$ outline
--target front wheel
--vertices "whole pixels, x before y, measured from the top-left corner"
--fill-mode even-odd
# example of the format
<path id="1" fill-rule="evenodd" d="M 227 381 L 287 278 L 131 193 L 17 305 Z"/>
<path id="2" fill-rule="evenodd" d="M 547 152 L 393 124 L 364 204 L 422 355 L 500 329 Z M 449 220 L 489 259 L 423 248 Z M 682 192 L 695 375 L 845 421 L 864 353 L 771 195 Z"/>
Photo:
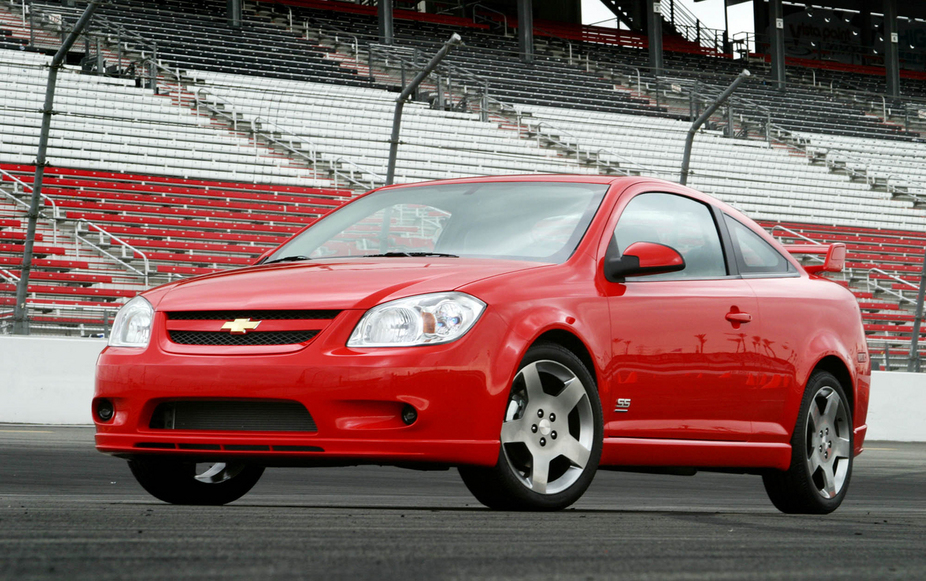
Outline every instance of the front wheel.
<path id="1" fill-rule="evenodd" d="M 852 470 L 854 452 L 852 415 L 843 388 L 834 376 L 826 372 L 817 372 L 810 377 L 791 442 L 792 460 L 788 470 L 765 473 L 763 482 L 771 502 L 782 512 L 796 514 L 827 514 L 839 507 L 847 492 Z"/>
<path id="2" fill-rule="evenodd" d="M 492 468 L 463 467 L 459 469 L 465 484 L 479 501 L 490 508 L 504 510 L 558 510 L 573 504 L 585 492 L 596 472 L 601 453 L 603 428 L 601 408 L 594 378 L 577 356 L 557 344 L 539 344 L 529 349 L 512 384 L 500 435 L 501 445 L 497 464 Z"/>
<path id="3" fill-rule="evenodd" d="M 194 505 L 223 505 L 239 499 L 255 485 L 264 471 L 264 467 L 236 462 L 200 463 L 172 458 L 140 457 L 129 461 L 129 466 L 133 475 L 142 487 L 149 493 L 160 500 L 173 504 Z"/>

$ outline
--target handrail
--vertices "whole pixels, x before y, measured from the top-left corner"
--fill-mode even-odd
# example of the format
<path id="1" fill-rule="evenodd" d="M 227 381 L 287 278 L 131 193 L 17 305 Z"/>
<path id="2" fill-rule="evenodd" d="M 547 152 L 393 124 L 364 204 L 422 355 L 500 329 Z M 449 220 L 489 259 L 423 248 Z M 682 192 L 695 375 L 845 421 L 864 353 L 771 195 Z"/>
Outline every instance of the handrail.
<path id="1" fill-rule="evenodd" d="M 148 274 L 150 271 L 149 261 L 147 255 L 142 251 L 116 236 L 108 232 L 101 227 L 85 219 L 79 219 L 75 231 L 75 252 L 79 257 L 79 251 L 80 241 L 84 242 L 106 256 L 116 261 L 128 269 L 135 272 L 143 277 L 145 286 L 148 286 L 149 281 Z M 81 236 L 81 225 L 87 225 L 88 231 L 92 229 L 100 233 L 101 245 L 103 236 L 108 236 L 111 240 L 116 242 L 122 246 L 122 250 L 123 258 L 126 258 L 124 250 L 128 249 L 142 257 L 144 264 L 144 272 L 140 271 L 130 264 L 115 256 L 86 238 Z"/>
<path id="2" fill-rule="evenodd" d="M 536 123 L 528 123 L 537 133 L 538 145 L 540 144 L 541 130 L 544 126 L 561 135 L 566 135 L 575 141 L 575 145 L 555 138 L 550 133 L 543 135 L 547 140 L 555 143 L 565 149 L 571 149 L 575 152 L 577 161 L 582 162 L 580 155 L 584 152 L 588 161 L 592 161 L 592 155 L 596 156 L 594 161 L 597 167 L 605 166 L 618 173 L 625 175 L 631 175 L 629 170 L 621 166 L 615 166 L 608 162 L 601 159 L 599 154 L 603 152 L 633 166 L 638 170 L 649 175 L 664 175 L 666 173 L 643 165 L 633 160 L 606 148 L 600 148 L 594 151 L 590 148 L 582 145 L 578 137 L 546 120 L 542 120 Z"/>
<path id="3" fill-rule="evenodd" d="M 342 34 L 349 37 L 353 39 L 354 54 L 354 58 L 359 61 L 359 36 L 353 33 L 343 30 L 339 28 L 326 23 L 326 30 L 333 31 L 338 34 Z M 306 28 L 306 33 L 308 28 L 306 23 L 304 23 L 304 27 Z M 336 36 L 335 41 L 339 42 Z M 319 31 L 323 30 L 320 26 Z"/>
<path id="4" fill-rule="evenodd" d="M 41 199 L 48 201 L 52 208 L 52 216 L 51 220 L 52 224 L 53 244 L 57 244 L 57 228 L 58 210 L 55 201 L 50 197 L 44 194 L 40 194 Z M 13 175 L 4 170 L 0 169 L 0 174 L 8 177 L 23 187 L 25 194 L 25 188 L 29 188 L 33 192 L 33 188 Z M 0 193 L 12 200 L 17 204 L 24 206 L 28 209 L 31 206 L 5 190 L 0 189 Z M 46 219 L 50 219 L 40 211 L 39 214 Z"/>
<path id="5" fill-rule="evenodd" d="M 95 14 L 91 23 L 89 32 L 93 32 L 93 28 L 101 28 L 103 32 L 113 32 L 120 36 L 132 39 L 156 51 L 156 42 L 150 40 L 133 31 L 127 29 L 120 24 L 109 21 L 106 17 L 99 14 Z M 61 5 L 53 5 L 37 3 L 33 3 L 30 8 L 40 13 L 47 12 L 80 17 L 83 9 L 71 8 Z M 106 30 L 109 27 L 110 31 Z"/>
<path id="6" fill-rule="evenodd" d="M 878 268 L 872 268 L 867 271 L 866 277 L 867 287 L 869 292 L 873 292 L 871 288 L 897 297 L 902 301 L 906 301 L 913 304 L 917 304 L 915 300 L 908 297 L 904 296 L 902 292 L 888 287 L 883 286 L 871 278 L 871 273 L 877 273 L 887 277 L 894 282 L 909 286 L 913 290 L 919 290 L 918 286 L 897 276 Z"/>
<path id="7" fill-rule="evenodd" d="M 717 36 L 723 37 L 723 30 L 706 27 L 699 19 L 679 2 L 671 0 L 659 0 L 663 19 L 672 24 L 676 29 L 680 33 L 691 42 L 696 42 L 701 46 L 708 48 L 713 48 L 722 52 L 723 47 L 717 47 L 716 42 Z M 690 38 L 681 30 L 679 25 L 674 22 L 674 15 L 681 15 L 682 26 L 688 29 L 695 29 L 695 34 L 694 38 Z M 709 31 L 714 38 L 713 46 L 704 44 L 700 34 L 701 31 Z M 672 15 L 667 19 L 667 15 Z"/>
<path id="8" fill-rule="evenodd" d="M 770 233 L 773 236 L 775 236 L 774 232 L 777 230 L 781 230 L 791 235 L 791 237 L 800 238 L 811 243 L 818 245 L 825 245 L 826 243 L 813 239 L 781 225 L 777 223 L 772 229 Z"/>
<path id="9" fill-rule="evenodd" d="M 504 32 L 504 36 L 508 37 L 508 25 L 507 16 L 502 12 L 483 5 L 478 3 L 472 6 L 473 12 L 473 22 L 477 24 L 477 10 L 482 9 L 486 11 L 501 15 L 503 19 Z"/>
<path id="10" fill-rule="evenodd" d="M 308 138 L 283 127 L 273 121 L 258 115 L 246 121 L 251 124 L 251 132 L 305 160 L 317 167 L 322 160 L 318 145 Z M 384 183 L 386 178 L 343 157 L 329 161 L 329 166 L 335 178 L 336 186 L 338 177 L 342 177 L 348 182 L 365 189 L 376 187 L 376 181 Z M 200 87 L 194 94 L 197 105 L 202 102 L 207 109 L 217 116 L 224 117 L 231 120 L 237 131 L 238 114 L 234 109 L 234 104 L 226 98 L 216 94 L 204 87 Z M 348 174 L 340 171 L 338 167 L 339 162 L 355 167 L 362 173 L 374 177 L 370 181 L 369 185 L 354 178 L 352 172 Z M 213 100 L 229 107 L 232 111 L 224 111 L 209 105 L 203 94 L 207 95 Z M 269 132 L 261 130 L 264 125 L 270 125 L 283 136 L 289 137 L 287 141 L 276 138 Z M 308 154 L 292 145 L 294 141 L 306 143 L 311 147 Z M 261 124 L 261 129 L 256 126 Z"/>
<path id="11" fill-rule="evenodd" d="M 6 269 L 0 269 L 0 277 L 3 277 L 8 283 L 12 283 L 14 284 L 16 283 L 21 279 L 8 270 Z"/>
<path id="12" fill-rule="evenodd" d="M 357 169 L 361 175 L 367 174 L 376 179 L 370 179 L 369 189 L 376 188 L 376 182 L 385 183 L 386 178 L 368 169 L 361 166 L 354 162 L 343 157 L 339 157 L 329 163 L 335 179 L 335 186 L 338 187 L 337 177 L 342 175 L 347 181 L 364 188 L 368 188 L 367 184 L 354 178 L 352 172 L 348 174 L 338 171 L 337 164 L 344 163 Z"/>
<path id="13" fill-rule="evenodd" d="M 823 150 L 824 160 L 830 169 L 838 169 L 836 163 L 842 163 L 844 168 L 853 177 L 859 177 L 858 173 L 863 173 L 867 184 L 872 188 L 877 186 L 878 177 L 872 175 L 872 165 L 867 161 L 854 156 L 845 150 L 828 146 L 815 146 L 811 143 L 800 143 L 809 159 L 813 155 L 808 149 L 808 145 Z M 922 187 L 917 184 L 908 180 L 886 173 L 884 177 L 884 186 L 890 194 L 908 195 L 918 201 L 926 201 L 926 195 L 911 191 L 912 189 Z M 851 162 L 860 166 L 861 172 L 857 172 L 855 168 L 849 168 L 847 164 Z M 832 153 L 832 164 L 830 157 Z"/>

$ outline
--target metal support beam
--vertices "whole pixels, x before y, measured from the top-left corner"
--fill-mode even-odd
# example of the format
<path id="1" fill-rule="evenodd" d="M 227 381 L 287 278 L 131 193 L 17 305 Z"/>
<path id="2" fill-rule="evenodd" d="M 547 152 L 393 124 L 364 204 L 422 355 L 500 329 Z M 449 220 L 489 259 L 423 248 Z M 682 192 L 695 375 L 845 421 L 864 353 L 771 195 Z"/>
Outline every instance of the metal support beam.
<path id="1" fill-rule="evenodd" d="M 381 43 L 391 45 L 394 41 L 393 14 L 393 4 L 392 0 L 378 0 L 378 25 L 379 39 Z"/>
<path id="2" fill-rule="evenodd" d="M 52 115 L 57 74 L 71 48 L 87 25 L 102 2 L 98 0 L 93 0 L 87 7 L 54 56 L 50 65 L 43 111 L 42 122 L 31 201 L 28 212 L 28 225 L 21 270 L 21 277 L 17 284 L 16 298 L 13 320 L 13 334 L 29 334 L 29 326 L 26 305 L 26 298 L 31 270 L 35 237 L 41 199 L 42 184 Z"/>
<path id="3" fill-rule="evenodd" d="M 242 0 L 227 0 L 227 22 L 230 27 L 235 28 L 241 28 L 242 24 L 242 20 L 243 4 Z"/>
<path id="4" fill-rule="evenodd" d="M 661 4 L 659 0 L 644 0 L 646 7 L 649 61 L 649 65 L 654 75 L 661 75 L 663 67 L 662 17 L 661 14 Z"/>
<path id="5" fill-rule="evenodd" d="M 769 0 L 769 25 L 770 33 L 771 76 L 777 89 L 785 89 L 785 74 L 784 23 L 782 4 L 782 0 Z"/>
<path id="6" fill-rule="evenodd" d="M 408 98 L 448 54 L 452 48 L 462 44 L 462 38 L 455 32 L 451 37 L 431 59 L 427 64 L 403 90 L 396 100 L 393 124 L 390 140 L 390 147 L 387 170 L 386 185 L 392 185 L 394 181 L 395 168 L 397 159 L 402 114 L 405 102 Z"/>
<path id="7" fill-rule="evenodd" d="M 697 118 L 689 129 L 687 134 L 679 183 L 686 186 L 689 172 L 690 159 L 693 142 L 694 137 L 697 131 L 710 117 L 729 97 L 736 90 L 738 86 L 750 76 L 750 72 L 744 69 L 737 77 L 705 111 Z"/>
<path id="8" fill-rule="evenodd" d="M 884 21 L 883 25 L 884 47 L 884 58 L 886 74 L 886 88 L 889 95 L 896 97 L 900 96 L 899 59 L 897 21 L 897 0 L 883 0 L 883 9 Z"/>
<path id="9" fill-rule="evenodd" d="M 522 59 L 526 62 L 533 62 L 534 58 L 533 25 L 533 11 L 532 0 L 517 0 L 518 18 L 518 28 L 519 50 Z"/>
<path id="10" fill-rule="evenodd" d="M 920 361 L 918 349 L 919 336 L 924 316 L 924 296 L 926 296 L 926 251 L 924 254 L 923 269 L 921 273 L 920 281 L 915 310 L 913 329 L 907 372 L 920 372 Z"/>

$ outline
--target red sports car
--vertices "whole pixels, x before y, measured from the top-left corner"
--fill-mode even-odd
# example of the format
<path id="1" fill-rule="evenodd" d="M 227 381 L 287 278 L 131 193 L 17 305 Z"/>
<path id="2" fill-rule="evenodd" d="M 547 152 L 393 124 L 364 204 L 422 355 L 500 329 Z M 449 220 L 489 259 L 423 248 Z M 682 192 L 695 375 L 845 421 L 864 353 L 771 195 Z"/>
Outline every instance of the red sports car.
<path id="1" fill-rule="evenodd" d="M 321 466 L 387 464 L 417 468 L 456 468 L 478 501 L 496 509 L 558 510 L 577 501 L 600 468 L 673 473 L 715 470 L 760 474 L 773 504 L 784 512 L 829 513 L 840 505 L 848 489 L 854 456 L 862 451 L 869 394 L 870 365 L 857 302 L 847 290 L 817 273 L 842 269 L 844 245 L 785 248 L 733 207 L 677 184 L 646 178 L 545 175 L 464 179 L 380 188 L 360 197 L 310 226 L 249 268 L 192 278 L 155 288 L 126 303 L 115 320 L 109 344 L 99 358 L 93 412 L 98 450 L 127 459 L 135 477 L 154 497 L 176 504 L 225 504 L 242 496 L 257 482 L 266 466 Z M 822 255 L 806 267 L 791 255 L 798 252 Z"/>

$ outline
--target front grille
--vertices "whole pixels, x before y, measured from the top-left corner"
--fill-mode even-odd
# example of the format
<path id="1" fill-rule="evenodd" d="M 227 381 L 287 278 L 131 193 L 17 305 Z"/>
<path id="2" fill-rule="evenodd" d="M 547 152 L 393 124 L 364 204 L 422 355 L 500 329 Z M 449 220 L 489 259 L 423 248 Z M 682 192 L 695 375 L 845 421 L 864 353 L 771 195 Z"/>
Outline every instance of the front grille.
<path id="1" fill-rule="evenodd" d="M 266 320 L 333 320 L 340 312 L 335 310 L 243 310 L 241 311 L 179 311 L 166 313 L 168 320 L 233 320 L 237 319 Z"/>
<path id="2" fill-rule="evenodd" d="M 224 332 L 185 331 L 171 330 L 169 336 L 171 341 L 178 344 L 191 345 L 222 346 L 251 346 L 296 344 L 308 341 L 317 335 L 319 331 L 315 330 L 263 332 L 250 332 L 246 334 L 232 334 Z"/>
<path id="3" fill-rule="evenodd" d="M 165 402 L 158 405 L 153 414 L 149 425 L 150 429 L 177 430 L 254 431 L 275 431 L 316 432 L 317 428 L 313 418 L 303 405 L 297 402 L 289 401 L 213 400 L 193 400 Z"/>

